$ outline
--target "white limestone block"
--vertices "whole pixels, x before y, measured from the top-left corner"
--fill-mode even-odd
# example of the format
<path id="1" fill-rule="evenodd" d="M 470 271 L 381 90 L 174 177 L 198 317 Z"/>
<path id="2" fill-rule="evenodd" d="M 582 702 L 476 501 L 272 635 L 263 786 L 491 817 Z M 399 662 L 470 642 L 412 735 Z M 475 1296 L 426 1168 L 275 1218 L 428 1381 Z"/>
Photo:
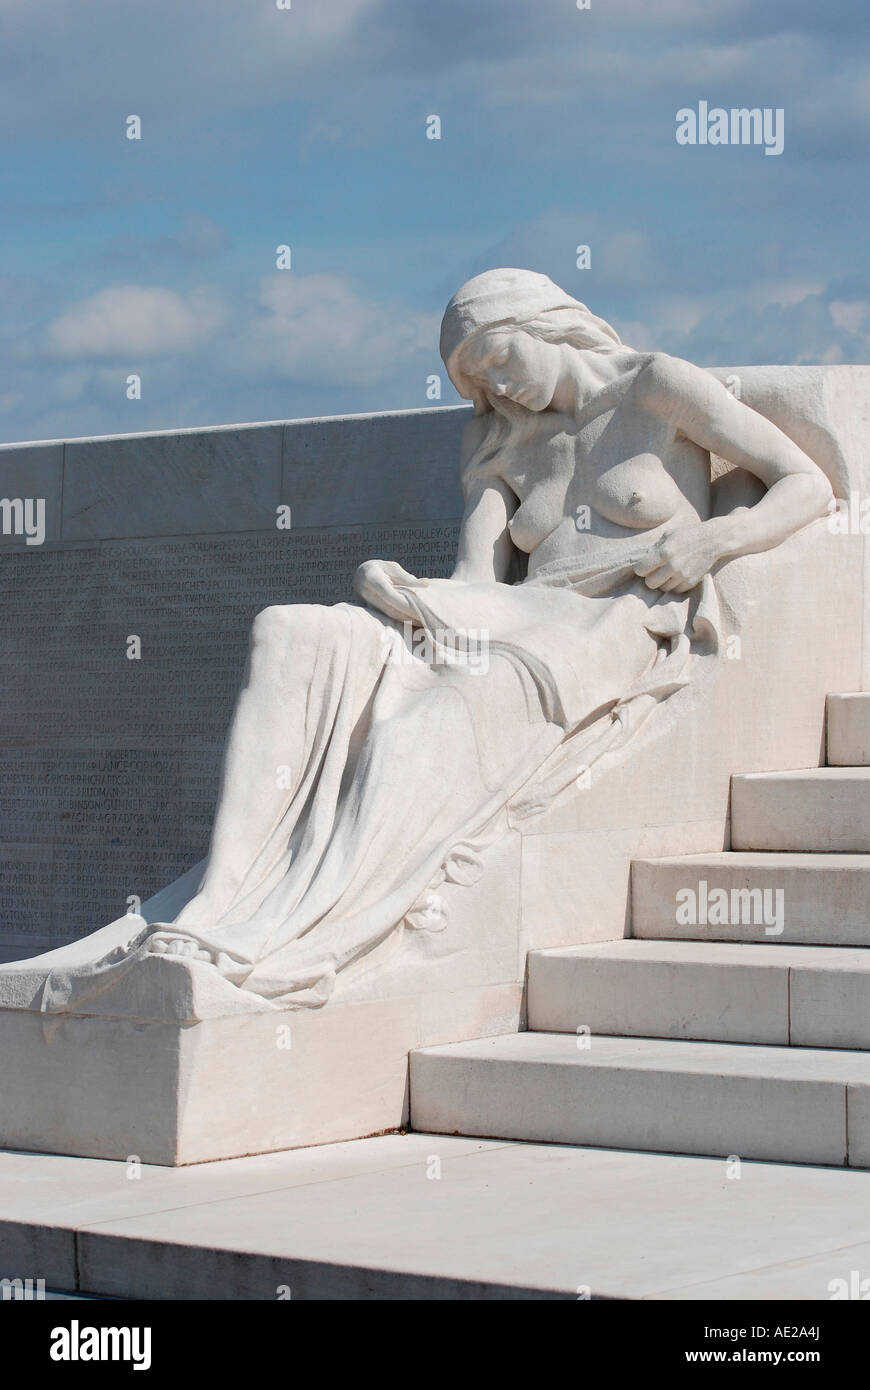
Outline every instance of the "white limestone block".
<path id="1" fill-rule="evenodd" d="M 347 1139 L 399 1128 L 407 1118 L 408 1054 L 414 1047 L 467 1030 L 474 1035 L 520 1027 L 522 991 L 520 984 L 470 992 L 460 1001 L 450 993 L 428 998 L 424 1011 L 420 996 L 353 1004 L 336 1003 L 323 1012 L 263 1011 L 186 1022 L 65 1014 L 50 1020 L 29 1009 L 0 1009 L 0 1050 L 4 1059 L 4 1083 L 0 1097 L 0 1134 L 4 1147 L 117 1159 L 138 1156 L 143 1162 L 171 1166 Z"/>
<path id="2" fill-rule="evenodd" d="M 635 860 L 631 869 L 631 935 L 641 938 L 800 943 L 823 945 L 870 945 L 870 858 L 864 855 L 735 851 Z M 712 894 L 724 892 L 735 908 L 727 921 L 709 921 L 709 912 L 693 914 L 696 920 L 681 921 L 678 911 L 687 889 L 694 893 L 699 907 L 704 896 L 709 904 Z M 782 931 L 775 934 L 764 924 L 764 900 L 776 910 L 777 894 L 781 894 Z"/>
<path id="3" fill-rule="evenodd" d="M 411 1057 L 411 1122 L 414 1128 L 449 1133 L 618 1148 L 719 1155 L 780 1161 L 842 1165 L 847 1162 L 846 1089 L 853 1083 L 870 1086 L 870 1055 L 811 1049 L 608 1037 L 574 1038 L 558 1034 L 531 1033 L 421 1050 Z"/>
<path id="4" fill-rule="evenodd" d="M 841 948 L 804 948 L 788 952 L 790 1015 L 790 1041 L 793 1046 L 803 1046 L 870 1050 L 870 950 Z"/>
<path id="5" fill-rule="evenodd" d="M 827 700 L 827 763 L 834 766 L 870 766 L 870 693 L 855 693 L 829 694 Z"/>
<path id="6" fill-rule="evenodd" d="M 536 1031 L 575 1033 L 584 1028 L 594 1034 L 779 1044 L 789 1042 L 788 969 L 780 951 L 762 946 L 721 945 L 714 943 L 627 940 L 532 953 L 529 957 L 529 1028 Z"/>
<path id="7" fill-rule="evenodd" d="M 817 852 L 847 854 L 870 854 L 870 768 L 851 768 L 820 767 L 808 770 L 750 774 L 732 778 L 731 807 L 731 840 L 734 849 L 791 852 Z"/>
<path id="8" fill-rule="evenodd" d="M 531 953 L 529 959 L 529 1027 L 535 1030 L 572 1033 L 589 1028 L 593 1034 L 694 1039 L 819 1048 L 870 1049 L 870 951 L 863 948 L 744 944 L 701 941 L 632 940 Z"/>
<path id="9" fill-rule="evenodd" d="M 281 499 L 282 424 L 257 424 L 196 430 L 72 440 L 65 444 L 62 537 L 64 541 L 107 540 L 115 537 L 177 535 L 261 528 L 274 524 L 275 508 Z"/>

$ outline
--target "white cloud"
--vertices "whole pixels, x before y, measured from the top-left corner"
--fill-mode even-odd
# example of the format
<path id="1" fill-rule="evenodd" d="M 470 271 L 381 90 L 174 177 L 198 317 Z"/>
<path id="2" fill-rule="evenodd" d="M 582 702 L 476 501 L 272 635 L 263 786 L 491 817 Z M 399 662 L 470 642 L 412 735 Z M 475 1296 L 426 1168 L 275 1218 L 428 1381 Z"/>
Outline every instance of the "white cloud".
<path id="1" fill-rule="evenodd" d="M 664 346 L 702 364 L 771 363 L 797 364 L 866 362 L 870 357 L 870 333 L 862 298 L 834 297 L 829 290 L 821 294 L 808 294 L 800 299 L 780 298 L 763 303 L 750 294 L 722 296 L 677 347 L 666 342 Z"/>
<path id="2" fill-rule="evenodd" d="M 45 335 L 45 351 L 49 356 L 87 359 L 125 356 L 139 358 L 186 351 L 210 339 L 223 322 L 224 310 L 215 292 L 207 288 L 198 288 L 184 294 L 165 288 L 129 285 L 104 289 L 73 305 L 48 325 Z"/>
<path id="3" fill-rule="evenodd" d="M 425 314 L 396 299 L 380 300 L 372 290 L 336 273 L 304 276 L 292 271 L 275 273 L 221 304 L 209 289 L 182 293 L 165 288 L 130 285 L 102 290 L 72 304 L 45 328 L 0 341 L 0 421 L 4 440 L 63 438 L 120 432 L 426 406 L 426 376 L 439 369 L 438 336 L 440 313 Z M 125 380 L 130 372 L 141 374 L 142 399 L 128 399 Z"/>
<path id="4" fill-rule="evenodd" d="M 300 381 L 334 384 L 370 384 L 406 365 L 407 359 L 425 351 L 431 356 L 438 335 L 439 315 L 417 313 L 404 305 L 377 301 L 365 296 L 345 277 L 331 272 L 301 276 L 293 272 L 278 272 L 260 281 L 260 303 L 263 310 L 254 316 L 231 347 L 238 364 Z"/>
<path id="5" fill-rule="evenodd" d="M 288 270 L 262 278 L 253 296 L 240 296 L 233 305 L 223 303 L 212 288 L 199 288 L 183 293 L 167 288 L 132 285 L 105 288 L 67 308 L 31 343 L 17 344 L 17 358 L 31 367 L 59 359 L 71 363 L 61 378 L 54 377 L 59 395 L 74 397 L 109 371 L 133 370 L 139 361 L 158 358 L 187 372 L 197 366 L 221 378 L 248 378 L 254 372 L 264 381 L 305 383 L 323 388 L 385 384 L 404 376 L 418 356 L 428 371 L 436 361 L 440 315 L 419 312 L 400 302 L 377 300 L 341 274 L 319 273 L 304 276 Z"/>
<path id="6" fill-rule="evenodd" d="M 866 300 L 857 300 L 849 301 L 835 300 L 829 303 L 830 314 L 837 327 L 845 330 L 850 333 L 866 333 L 867 327 L 870 322 L 870 303 Z"/>

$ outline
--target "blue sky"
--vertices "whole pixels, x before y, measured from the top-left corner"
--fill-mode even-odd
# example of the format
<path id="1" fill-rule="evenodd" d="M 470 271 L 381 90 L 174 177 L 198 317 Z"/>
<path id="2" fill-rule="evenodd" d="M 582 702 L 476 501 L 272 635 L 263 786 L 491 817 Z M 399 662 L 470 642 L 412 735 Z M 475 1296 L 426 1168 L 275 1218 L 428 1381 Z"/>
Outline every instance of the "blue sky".
<path id="1" fill-rule="evenodd" d="M 426 406 L 426 376 L 439 370 L 438 325 L 446 299 L 465 278 L 491 265 L 518 265 L 544 271 L 614 324 L 634 347 L 666 349 L 704 364 L 870 361 L 870 272 L 867 267 L 870 46 L 864 6 L 846 0 L 593 0 L 585 11 L 572 0 L 293 0 L 289 11 L 270 0 L 52 0 L 0 0 L 0 141 L 3 247 L 0 269 L 0 440 L 9 441 Z M 678 146 L 674 114 L 702 100 L 715 105 L 783 108 L 785 150 L 769 158 L 759 146 Z M 277 245 L 291 245 L 293 269 L 275 269 Z M 442 139 L 426 139 L 426 117 L 441 116 Z M 142 399 L 127 400 L 126 378 L 141 375 Z M 142 119 L 142 140 L 126 139 L 126 117 Z M 577 269 L 575 248 L 591 246 L 591 269 Z M 442 404 L 457 399 L 445 377 Z"/>

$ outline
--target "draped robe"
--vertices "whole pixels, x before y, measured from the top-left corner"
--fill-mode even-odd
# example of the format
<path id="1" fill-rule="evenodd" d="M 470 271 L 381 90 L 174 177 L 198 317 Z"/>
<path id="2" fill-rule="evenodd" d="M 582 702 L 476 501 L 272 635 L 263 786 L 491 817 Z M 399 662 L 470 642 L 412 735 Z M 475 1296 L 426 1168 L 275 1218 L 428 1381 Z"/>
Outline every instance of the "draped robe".
<path id="1" fill-rule="evenodd" d="M 538 813 L 634 733 L 651 709 L 697 676 L 698 663 L 715 659 L 718 647 L 717 601 L 711 577 L 685 597 L 652 591 L 630 567 L 637 541 L 631 536 L 610 543 L 606 565 L 571 558 L 543 567 L 521 583 L 462 583 L 448 578 L 396 585 L 396 597 L 413 616 L 407 625 L 357 604 L 276 608 L 264 640 L 285 643 L 292 667 L 283 714 L 292 752 L 274 786 L 261 786 L 258 842 L 239 849 L 226 833 L 214 844 L 201 888 L 171 925 L 151 924 L 126 946 L 76 970 L 55 969 L 44 983 L 42 1009 L 64 1011 L 108 987 L 151 948 L 150 936 L 167 931 L 197 942 L 225 978 L 273 1007 L 318 1007 L 328 1000 L 338 975 L 397 931 L 444 929 L 444 906 L 436 890 L 445 880 L 470 885 L 480 875 L 486 848 L 508 816 L 512 825 Z M 243 801 L 239 767 L 222 783 L 221 804 Z"/>

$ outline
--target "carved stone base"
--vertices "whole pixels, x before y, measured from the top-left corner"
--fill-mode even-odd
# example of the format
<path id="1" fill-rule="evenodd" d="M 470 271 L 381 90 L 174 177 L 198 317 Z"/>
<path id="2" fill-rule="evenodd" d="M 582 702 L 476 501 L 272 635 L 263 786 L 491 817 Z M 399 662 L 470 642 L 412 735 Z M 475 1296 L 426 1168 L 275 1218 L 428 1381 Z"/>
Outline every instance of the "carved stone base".
<path id="1" fill-rule="evenodd" d="M 517 1031 L 521 1024 L 522 986 L 513 984 L 363 1003 L 335 1003 L 320 1011 L 268 1011 L 185 1022 L 68 1015 L 46 1022 L 45 1016 L 30 1010 L 0 1009 L 0 1046 L 4 1079 L 0 1094 L 0 1144 L 7 1147 L 173 1166 L 360 1137 L 402 1127 L 408 1114 L 408 1053 L 419 1046 L 455 1038 Z"/>
<path id="2" fill-rule="evenodd" d="M 381 948 L 344 977 L 326 1008 L 283 1010 L 228 983 L 208 964 L 151 956 L 77 1012 L 41 1013 L 42 984 L 49 970 L 72 966 L 88 953 L 95 958 L 139 933 L 144 919 L 129 916 L 60 951 L 0 969 L 0 1147 L 179 1165 L 362 1137 L 402 1127 L 408 1116 L 408 1052 L 420 1046 L 517 1031 L 523 1024 L 524 953 L 519 942 L 519 842 L 510 834 L 494 849 L 479 883 L 470 888 L 449 884 L 441 890 L 449 910 L 448 928 L 435 934 L 416 930 Z M 176 913 L 197 884 L 201 870 L 195 869 L 142 907 L 148 922 Z"/>

